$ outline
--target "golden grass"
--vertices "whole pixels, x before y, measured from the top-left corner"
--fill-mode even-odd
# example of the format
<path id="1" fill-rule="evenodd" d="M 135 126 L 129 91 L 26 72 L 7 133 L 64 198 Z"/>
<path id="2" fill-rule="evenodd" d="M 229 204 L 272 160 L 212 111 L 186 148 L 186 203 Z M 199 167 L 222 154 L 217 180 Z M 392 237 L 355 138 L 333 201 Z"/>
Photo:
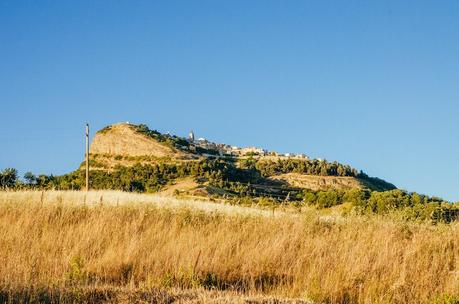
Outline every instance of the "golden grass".
<path id="1" fill-rule="evenodd" d="M 1 192 L 0 200 L 0 300 L 23 300 L 40 294 L 43 301 L 93 302 L 154 301 L 162 303 L 271 303 L 264 297 L 299 298 L 319 303 L 430 303 L 436 301 L 447 302 L 448 297 L 458 297 L 459 285 L 459 224 L 435 226 L 394 221 L 376 218 L 348 217 L 340 221 L 324 221 L 316 212 L 308 211 L 301 214 L 278 213 L 275 217 L 268 211 L 202 202 L 182 201 L 163 197 L 115 192 L 91 192 L 87 195 L 83 192 Z"/>

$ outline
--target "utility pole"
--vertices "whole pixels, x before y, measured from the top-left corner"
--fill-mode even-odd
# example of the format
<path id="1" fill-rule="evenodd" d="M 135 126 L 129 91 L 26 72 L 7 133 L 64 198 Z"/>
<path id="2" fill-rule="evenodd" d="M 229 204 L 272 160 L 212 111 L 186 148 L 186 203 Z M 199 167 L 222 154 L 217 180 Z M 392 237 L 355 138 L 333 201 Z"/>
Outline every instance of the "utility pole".
<path id="1" fill-rule="evenodd" d="M 89 125 L 87 122 L 86 127 L 86 151 L 85 155 L 86 165 L 86 192 L 88 192 L 89 188 Z"/>

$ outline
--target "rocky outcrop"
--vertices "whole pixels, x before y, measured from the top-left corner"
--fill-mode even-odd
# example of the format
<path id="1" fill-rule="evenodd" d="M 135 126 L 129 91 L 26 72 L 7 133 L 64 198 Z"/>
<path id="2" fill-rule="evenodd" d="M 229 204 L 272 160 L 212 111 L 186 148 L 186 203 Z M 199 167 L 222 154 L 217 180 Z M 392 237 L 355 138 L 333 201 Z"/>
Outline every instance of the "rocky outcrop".
<path id="1" fill-rule="evenodd" d="M 90 147 L 90 154 L 118 155 L 135 157 L 140 156 L 167 157 L 180 157 L 184 155 L 184 153 L 173 148 L 165 145 L 139 132 L 131 125 L 127 123 L 120 123 L 105 128 L 97 132 Z"/>

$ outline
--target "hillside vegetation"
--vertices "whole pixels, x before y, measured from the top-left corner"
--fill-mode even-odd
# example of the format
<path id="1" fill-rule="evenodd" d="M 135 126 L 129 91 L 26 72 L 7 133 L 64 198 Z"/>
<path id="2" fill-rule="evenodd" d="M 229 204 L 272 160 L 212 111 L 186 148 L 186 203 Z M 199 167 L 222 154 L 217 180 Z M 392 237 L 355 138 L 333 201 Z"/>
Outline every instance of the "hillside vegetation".
<path id="1" fill-rule="evenodd" d="M 155 164 L 175 166 L 184 161 L 195 161 L 199 158 L 208 160 L 217 159 L 226 162 L 228 166 L 238 165 L 242 168 L 257 172 L 259 179 L 249 178 L 251 183 L 259 183 L 262 177 L 268 177 L 291 173 L 303 174 L 303 179 L 313 176 L 325 176 L 348 177 L 347 188 L 355 187 L 381 191 L 395 189 L 394 185 L 385 182 L 368 176 L 348 166 L 333 162 L 303 159 L 289 159 L 258 156 L 240 157 L 232 156 L 219 157 L 219 152 L 203 148 L 185 139 L 173 135 L 165 134 L 150 129 L 145 125 L 136 125 L 125 123 L 121 123 L 105 127 L 96 133 L 91 146 L 91 169 L 102 171 L 112 171 L 117 170 L 121 167 L 129 167 L 137 164 L 150 165 Z M 311 189 L 316 190 L 335 187 L 340 188 L 341 183 L 328 183 L 325 187 L 316 183 Z M 311 183 L 296 183 L 302 188 L 308 188 Z"/>
<path id="2" fill-rule="evenodd" d="M 417 224 L 374 216 L 325 217 L 313 209 L 305 209 L 301 213 L 275 212 L 258 213 L 255 209 L 208 203 L 212 207 L 202 208 L 202 202 L 180 201 L 152 195 L 111 192 L 0 192 L 0 300 L 15 302 L 37 301 L 48 302 L 101 302 L 207 303 L 283 303 L 325 303 L 456 303 L 459 299 L 459 224 L 441 225 Z M 286 300 L 294 297 L 301 300 Z"/>
<path id="3" fill-rule="evenodd" d="M 176 196 L 224 200 L 233 204 L 270 206 L 274 208 L 286 204 L 297 207 L 312 206 L 319 208 L 331 208 L 341 205 L 351 205 L 351 212 L 384 214 L 395 212 L 403 212 L 405 219 L 449 223 L 459 218 L 459 205 L 450 203 L 438 198 L 397 190 L 395 186 L 383 180 L 369 176 L 349 166 L 333 162 L 294 158 L 279 158 L 256 156 L 242 157 L 216 156 L 212 154 L 204 153 L 191 143 L 180 137 L 162 134 L 143 125 L 117 124 L 100 130 L 95 137 L 92 150 L 100 153 L 90 155 L 90 188 L 98 190 L 117 190 L 152 193 L 157 192 Z M 16 170 L 8 168 L 0 172 L 0 188 L 7 189 L 79 190 L 85 187 L 85 171 L 80 169 L 62 176 L 25 174 L 24 180 L 19 180 Z"/>
<path id="4" fill-rule="evenodd" d="M 256 155 L 243 156 L 226 155 L 200 147 L 200 143 L 187 141 L 186 139 L 152 130 L 146 126 L 123 123 L 110 126 L 98 131 L 93 140 L 90 157 L 90 188 L 98 190 L 119 190 L 135 192 L 160 193 L 183 197 L 195 197 L 223 200 L 234 204 L 276 206 L 287 204 L 298 207 L 307 206 L 314 206 L 318 208 L 331 208 L 341 205 L 352 205 L 351 212 L 385 214 L 395 211 L 403 213 L 406 219 L 451 222 L 459 218 L 459 205 L 454 205 L 437 198 L 399 190 L 392 184 L 378 178 L 372 177 L 350 166 L 324 160 L 301 158 L 291 158 Z M 7 189 L 41 189 L 74 190 L 83 189 L 85 185 L 85 171 L 81 169 L 61 176 L 25 174 L 24 181 L 18 179 L 15 169 L 7 169 L 0 173 L 0 187 Z"/>

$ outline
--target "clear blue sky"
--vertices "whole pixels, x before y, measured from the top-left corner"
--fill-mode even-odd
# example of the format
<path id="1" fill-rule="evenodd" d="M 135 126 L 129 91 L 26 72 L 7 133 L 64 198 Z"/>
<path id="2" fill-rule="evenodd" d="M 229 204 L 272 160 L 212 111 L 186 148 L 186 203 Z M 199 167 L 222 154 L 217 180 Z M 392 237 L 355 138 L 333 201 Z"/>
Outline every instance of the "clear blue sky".
<path id="1" fill-rule="evenodd" d="M 459 201 L 459 1 L 107 1 L 5 1 L 0 1 L 0 78 L 1 130 L 0 168 L 13 167 L 25 172 L 62 174 L 75 169 L 84 157 L 84 122 L 89 121 L 95 130 L 117 121 L 144 123 L 160 131 L 186 135 L 192 128 L 197 136 L 241 146 L 254 145 L 282 152 L 299 152 L 348 164 L 394 183 L 400 188 Z"/>

